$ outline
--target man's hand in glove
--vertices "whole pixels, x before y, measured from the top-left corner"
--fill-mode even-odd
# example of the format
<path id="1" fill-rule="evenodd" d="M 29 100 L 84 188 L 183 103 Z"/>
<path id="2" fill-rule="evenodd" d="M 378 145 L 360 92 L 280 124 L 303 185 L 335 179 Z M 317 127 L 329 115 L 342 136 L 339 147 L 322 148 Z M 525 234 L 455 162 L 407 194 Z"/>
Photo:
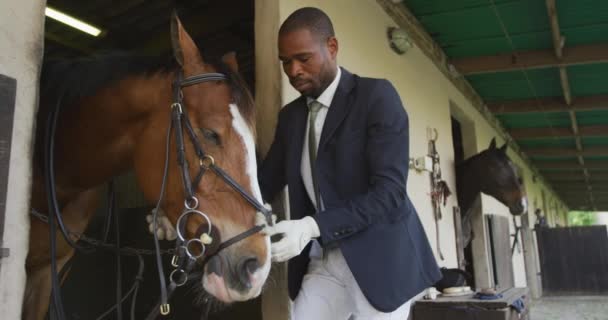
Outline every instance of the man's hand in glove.
<path id="1" fill-rule="evenodd" d="M 272 260 L 276 262 L 284 262 L 300 254 L 309 241 L 320 236 L 320 230 L 315 220 L 312 217 L 308 216 L 298 220 L 285 220 L 275 224 L 274 226 L 268 226 L 263 230 L 268 236 L 272 236 L 276 234 L 282 234 L 283 238 L 279 241 L 271 244 L 271 248 Z"/>

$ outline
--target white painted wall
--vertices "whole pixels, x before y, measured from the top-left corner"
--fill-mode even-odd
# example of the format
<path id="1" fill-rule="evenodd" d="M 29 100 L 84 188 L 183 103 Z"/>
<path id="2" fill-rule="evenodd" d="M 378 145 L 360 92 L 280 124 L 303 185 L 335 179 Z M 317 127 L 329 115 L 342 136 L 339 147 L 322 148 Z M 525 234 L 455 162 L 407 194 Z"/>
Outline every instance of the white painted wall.
<path id="1" fill-rule="evenodd" d="M 598 225 L 608 225 L 608 212 L 597 212 L 597 218 L 595 224 Z"/>
<path id="2" fill-rule="evenodd" d="M 417 157 L 429 153 L 426 134 L 427 126 L 438 129 L 439 137 L 437 147 L 441 157 L 441 171 L 451 190 L 455 192 L 454 158 L 451 133 L 450 110 L 450 101 L 457 105 L 475 125 L 476 140 L 465 142 L 465 147 L 480 151 L 486 148 L 492 138 L 496 137 L 499 144 L 504 142 L 493 128 L 477 110 L 416 46 L 403 56 L 395 54 L 389 47 L 386 38 L 386 28 L 397 25 L 374 0 L 270 0 L 261 2 L 278 9 L 280 22 L 284 21 L 290 13 L 301 7 L 310 6 L 318 7 L 327 13 L 333 21 L 339 44 L 338 63 L 347 69 L 362 76 L 385 78 L 391 81 L 398 91 L 410 118 L 410 157 Z M 408 181 L 408 190 L 421 219 L 432 247 L 436 248 L 436 234 L 429 194 L 430 187 L 428 173 L 419 174 L 411 170 Z M 435 251 L 439 265 L 449 267 L 457 267 L 452 207 L 458 205 L 454 194 L 443 209 L 443 219 L 440 224 L 441 246 L 445 259 L 440 261 Z M 522 167 L 529 197 L 530 226 L 534 226 L 533 199 L 537 199 L 537 206 L 542 205 L 540 190 L 566 210 L 555 195 L 538 179 L 532 181 L 532 172 L 521 159 L 510 150 L 509 155 L 518 166 Z M 291 87 L 284 74 L 280 83 L 281 93 L 272 93 L 266 90 L 266 95 L 275 97 L 280 96 L 281 105 L 288 103 L 300 95 Z M 493 198 L 482 195 L 482 213 L 509 216 L 508 209 Z M 516 252 L 513 259 L 516 286 L 526 286 L 523 254 Z M 265 47 L 276 46 L 276 34 L 267 34 L 261 38 L 256 28 L 256 42 Z M 275 82 L 271 76 L 264 76 L 264 70 L 258 69 L 257 86 Z M 279 62 L 276 56 L 274 61 L 264 57 L 264 66 L 275 72 Z M 258 105 L 258 108 L 276 108 L 276 106 Z M 263 52 L 256 48 L 256 56 Z M 511 225 L 511 234 L 516 230 Z"/>
<path id="3" fill-rule="evenodd" d="M 37 100 L 39 69 L 42 57 L 44 9 L 45 1 L 1 0 L 0 5 L 0 73 L 17 79 L 17 91 L 12 141 L 6 209 L 6 216 L 3 246 L 10 248 L 10 258 L 0 260 L 0 314 L 3 319 L 20 319 L 25 276 L 24 262 L 27 254 L 29 230 L 29 202 L 31 174 L 32 138 L 35 111 L 37 107 Z"/>

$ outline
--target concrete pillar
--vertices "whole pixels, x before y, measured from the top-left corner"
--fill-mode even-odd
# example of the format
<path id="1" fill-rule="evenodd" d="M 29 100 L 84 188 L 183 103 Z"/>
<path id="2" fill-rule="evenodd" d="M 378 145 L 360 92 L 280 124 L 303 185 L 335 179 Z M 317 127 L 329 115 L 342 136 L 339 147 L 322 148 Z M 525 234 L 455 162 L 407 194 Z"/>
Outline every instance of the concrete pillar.
<path id="1" fill-rule="evenodd" d="M 34 123 L 37 106 L 39 75 L 43 51 L 44 9 L 46 1 L 38 1 L 2 0 L 0 4 L 0 62 L 1 89 L 3 97 L 14 96 L 14 105 L 8 105 L 7 101 L 2 101 L 2 116 L 6 116 L 13 110 L 12 119 L 3 119 L 3 126 L 12 121 L 12 130 L 7 130 L 0 139 L 0 151 L 1 169 L 5 169 L 8 163 L 7 179 L 0 182 L 6 184 L 5 194 L 0 195 L 0 202 L 6 201 L 0 208 L 0 216 L 4 215 L 4 232 L 0 243 L 1 247 L 10 249 L 9 256 L 0 260 L 0 312 L 2 319 L 20 319 L 23 293 L 26 277 L 24 265 L 28 250 L 29 228 L 29 206 L 31 179 L 31 167 Z"/>

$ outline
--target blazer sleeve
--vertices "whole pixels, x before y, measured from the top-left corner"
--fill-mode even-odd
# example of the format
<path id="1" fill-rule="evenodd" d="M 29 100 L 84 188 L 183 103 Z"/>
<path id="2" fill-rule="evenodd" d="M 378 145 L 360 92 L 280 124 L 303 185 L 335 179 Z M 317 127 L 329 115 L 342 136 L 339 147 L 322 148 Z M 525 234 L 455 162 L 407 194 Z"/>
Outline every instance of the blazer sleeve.
<path id="1" fill-rule="evenodd" d="M 394 221 L 410 214 L 411 210 L 399 207 L 408 205 L 406 185 L 407 180 L 409 157 L 409 128 L 408 117 L 397 92 L 390 82 L 386 80 L 379 80 L 371 92 L 367 112 L 367 136 L 365 154 L 365 158 L 368 168 L 368 175 L 369 187 L 366 193 L 344 201 L 339 205 L 328 209 L 314 216 L 320 228 L 322 240 L 325 244 L 348 237 L 379 221 Z"/>
<path id="2" fill-rule="evenodd" d="M 258 171 L 258 180 L 264 201 L 272 201 L 276 196 L 286 185 L 286 172 L 285 168 L 286 164 L 287 145 L 286 141 L 287 137 L 285 121 L 287 117 L 285 108 L 279 114 L 277 126 L 274 139 L 270 148 Z"/>

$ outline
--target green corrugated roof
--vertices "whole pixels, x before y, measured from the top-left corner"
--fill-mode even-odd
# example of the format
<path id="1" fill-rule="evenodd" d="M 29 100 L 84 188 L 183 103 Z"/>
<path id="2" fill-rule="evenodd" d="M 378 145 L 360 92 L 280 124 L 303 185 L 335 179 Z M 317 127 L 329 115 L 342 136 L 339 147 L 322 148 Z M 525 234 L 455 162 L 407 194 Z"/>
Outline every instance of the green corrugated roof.
<path id="1" fill-rule="evenodd" d="M 450 59 L 512 53 L 516 51 L 539 50 L 553 50 L 552 33 L 545 0 L 404 0 L 403 4 L 409 8 Z M 467 75 L 466 79 L 486 103 L 549 98 L 556 100 L 563 99 L 563 91 L 558 67 Z M 608 44 L 608 0 L 558 0 L 556 2 L 560 32 L 565 38 L 565 56 L 569 47 L 580 45 Z M 569 112 L 498 113 L 497 117 L 508 130 L 531 128 L 546 129 L 542 136 L 516 140 L 524 150 L 551 147 L 573 150 L 571 154 L 560 156 L 531 156 L 532 162 L 577 161 L 575 154 L 576 146 L 574 137 L 544 138 L 551 128 L 572 128 Z M 575 105 L 578 97 L 608 95 L 608 62 L 566 66 L 572 100 Z M 608 101 L 605 110 L 576 111 L 577 124 L 583 131 L 585 126 L 603 126 L 607 136 L 582 136 L 581 141 L 583 148 L 608 146 Z M 608 161 L 608 155 L 583 158 L 587 160 Z M 509 37 L 505 35 L 502 25 L 507 30 Z"/>
<path id="2" fill-rule="evenodd" d="M 602 94 L 608 94 L 608 66 L 607 62 L 602 64 L 593 64 L 570 66 L 567 68 L 570 85 L 573 96 L 578 96 Z M 605 38 L 608 39 L 608 30 L 606 30 Z"/>
<path id="3" fill-rule="evenodd" d="M 471 83 L 481 97 L 486 101 L 523 99 L 531 97 L 550 97 L 560 95 L 562 91 L 557 69 L 546 68 L 548 69 L 537 69 L 529 70 L 525 73 L 521 71 L 481 74 L 467 76 L 467 80 Z"/>
<path id="4" fill-rule="evenodd" d="M 406 5 L 414 12 L 426 29 L 444 49 L 447 54 L 451 57 L 474 56 L 495 54 L 511 50 L 511 46 L 503 34 L 501 25 L 493 9 L 487 0 L 477 1 L 470 1 L 440 0 L 436 1 L 420 0 L 405 1 Z M 548 21 L 543 1 L 510 1 L 494 1 L 505 26 L 512 33 L 511 38 L 516 50 L 526 50 L 548 48 L 552 46 Z M 522 11 L 527 13 L 522 16 Z"/>
<path id="5" fill-rule="evenodd" d="M 579 126 L 594 125 L 603 125 L 608 124 L 608 110 L 600 110 L 598 111 L 582 111 L 576 112 L 577 121 Z"/>
<path id="6" fill-rule="evenodd" d="M 581 140 L 583 147 L 602 146 L 608 146 L 608 137 L 582 137 Z"/>

